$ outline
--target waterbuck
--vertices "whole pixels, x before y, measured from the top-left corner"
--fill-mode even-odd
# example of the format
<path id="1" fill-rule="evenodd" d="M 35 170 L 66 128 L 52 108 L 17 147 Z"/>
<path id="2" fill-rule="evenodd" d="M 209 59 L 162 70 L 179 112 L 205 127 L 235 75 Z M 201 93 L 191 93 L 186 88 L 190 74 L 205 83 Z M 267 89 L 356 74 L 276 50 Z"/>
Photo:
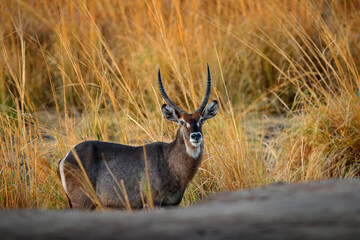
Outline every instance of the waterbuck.
<path id="1" fill-rule="evenodd" d="M 206 120 L 214 117 L 219 109 L 216 99 L 206 106 L 209 99 L 211 85 L 210 68 L 207 64 L 207 81 L 205 97 L 199 108 L 193 113 L 189 114 L 172 102 L 164 90 L 159 68 L 158 77 L 159 90 L 167 104 L 162 105 L 162 113 L 165 118 L 176 123 L 180 126 L 174 141 L 170 143 L 158 142 L 136 147 L 107 142 L 95 141 L 85 141 L 74 147 L 63 159 L 59 161 L 58 172 L 63 187 L 69 200 L 70 208 L 93 209 L 95 205 L 89 194 L 84 189 L 84 179 L 74 175 L 74 169 L 87 175 L 86 180 L 92 187 L 101 205 L 107 208 L 127 208 L 129 204 L 133 210 L 144 207 L 144 190 L 150 191 L 143 186 L 149 183 L 152 199 L 154 206 L 176 206 L 181 202 L 185 189 L 195 174 L 201 161 L 204 147 L 202 132 L 202 126 Z"/>

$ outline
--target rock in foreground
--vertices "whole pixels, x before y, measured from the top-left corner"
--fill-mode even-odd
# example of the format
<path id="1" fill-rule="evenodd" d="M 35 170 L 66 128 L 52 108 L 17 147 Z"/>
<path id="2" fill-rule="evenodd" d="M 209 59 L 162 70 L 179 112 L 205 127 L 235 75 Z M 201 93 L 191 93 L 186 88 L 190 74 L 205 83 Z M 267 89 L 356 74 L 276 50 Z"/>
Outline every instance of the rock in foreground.
<path id="1" fill-rule="evenodd" d="M 183 209 L 158 210 L 151 212 L 140 212 L 130 213 L 117 211 L 107 212 L 51 211 L 9 211 L 0 213 L 0 239 L 154 239 L 313 239 L 360 239 L 360 180 L 334 180 L 332 181 L 297 184 L 278 184 L 256 189 L 216 194 L 194 206 Z"/>

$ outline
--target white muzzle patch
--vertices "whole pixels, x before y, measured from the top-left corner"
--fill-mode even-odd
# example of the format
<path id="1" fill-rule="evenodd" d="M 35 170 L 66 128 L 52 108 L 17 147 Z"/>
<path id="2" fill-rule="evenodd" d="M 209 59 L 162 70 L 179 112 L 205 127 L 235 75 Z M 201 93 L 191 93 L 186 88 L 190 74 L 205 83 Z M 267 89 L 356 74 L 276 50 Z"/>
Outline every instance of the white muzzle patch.
<path id="1" fill-rule="evenodd" d="M 190 143 L 193 145 L 191 146 L 198 147 L 202 144 L 203 140 L 202 138 L 198 140 L 194 140 L 190 139 Z"/>
<path id="2" fill-rule="evenodd" d="M 190 140 L 189 140 L 191 144 L 195 147 L 199 147 L 202 144 L 203 140 L 201 132 L 194 132 L 190 134 Z"/>

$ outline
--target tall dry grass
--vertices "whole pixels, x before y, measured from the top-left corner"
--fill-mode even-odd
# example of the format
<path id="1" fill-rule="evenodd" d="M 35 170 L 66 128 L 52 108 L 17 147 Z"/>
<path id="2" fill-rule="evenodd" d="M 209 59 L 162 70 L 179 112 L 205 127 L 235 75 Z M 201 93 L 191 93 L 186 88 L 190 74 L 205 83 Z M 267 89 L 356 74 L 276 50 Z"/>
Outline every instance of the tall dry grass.
<path id="1" fill-rule="evenodd" d="M 205 155 L 199 171 L 187 191 L 182 205 L 191 204 L 214 192 L 240 189 L 265 185 L 277 181 L 303 181 L 323 179 L 331 177 L 357 177 L 359 173 L 359 88 L 360 82 L 358 70 L 360 51 L 358 26 L 360 6 L 357 1 L 253 1 L 249 0 L 225 1 L 33 1 L 12 0 L 0 6 L 1 37 L 0 70 L 0 208 L 67 208 L 67 202 L 56 172 L 58 160 L 80 141 L 95 139 L 135 145 L 153 141 L 171 141 L 178 127 L 162 118 L 160 108 L 163 101 L 157 89 L 156 71 L 161 68 L 167 91 L 172 100 L 188 111 L 193 111 L 202 99 L 205 87 L 206 62 L 210 65 L 213 82 L 212 97 L 220 101 L 220 110 L 217 117 L 207 122 L 204 130 L 205 140 Z M 266 119 L 272 115 L 285 117 L 285 128 L 276 141 L 267 141 L 265 127 Z"/>

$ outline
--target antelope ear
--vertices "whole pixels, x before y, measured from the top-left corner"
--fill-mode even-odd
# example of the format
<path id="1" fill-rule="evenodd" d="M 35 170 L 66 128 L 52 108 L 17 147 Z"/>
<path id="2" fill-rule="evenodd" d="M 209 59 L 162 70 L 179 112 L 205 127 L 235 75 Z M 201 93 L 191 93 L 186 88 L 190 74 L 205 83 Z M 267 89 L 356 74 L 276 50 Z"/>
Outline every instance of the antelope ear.
<path id="1" fill-rule="evenodd" d="M 215 100 L 208 104 L 208 105 L 202 115 L 203 119 L 206 120 L 212 118 L 217 114 L 218 110 L 218 104 L 217 100 Z"/>
<path id="2" fill-rule="evenodd" d="M 180 117 L 180 113 L 178 111 L 166 104 L 163 104 L 162 107 L 162 113 L 164 117 L 170 121 L 174 121 L 174 122 L 178 123 Z"/>

